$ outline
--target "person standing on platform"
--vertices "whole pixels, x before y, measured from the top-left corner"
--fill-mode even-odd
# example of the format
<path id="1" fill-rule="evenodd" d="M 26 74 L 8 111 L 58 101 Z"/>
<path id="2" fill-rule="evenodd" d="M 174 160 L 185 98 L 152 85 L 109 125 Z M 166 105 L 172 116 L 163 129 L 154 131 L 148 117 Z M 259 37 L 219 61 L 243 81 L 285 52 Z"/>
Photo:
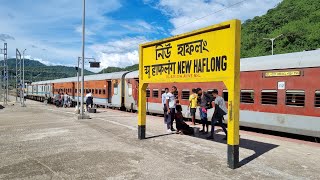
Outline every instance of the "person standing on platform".
<path id="1" fill-rule="evenodd" d="M 64 101 L 64 93 L 61 93 L 60 98 L 59 102 L 60 100 L 60 107 L 63 107 Z"/>
<path id="2" fill-rule="evenodd" d="M 91 109 L 92 108 L 93 102 L 93 96 L 91 92 L 89 92 L 86 96 L 86 108 L 88 112 L 89 110 L 89 105 Z"/>
<path id="3" fill-rule="evenodd" d="M 192 120 L 192 125 L 195 125 L 195 115 L 198 102 L 197 101 L 198 96 L 197 93 L 197 89 L 193 88 L 192 90 L 192 94 L 189 97 L 190 107 L 189 105 L 190 109 L 190 113 Z"/>
<path id="4" fill-rule="evenodd" d="M 203 89 L 199 88 L 197 89 L 198 97 L 200 97 L 200 108 L 199 108 L 201 120 L 203 128 L 200 132 L 208 133 L 209 129 L 209 126 L 207 116 L 207 110 L 211 108 L 212 108 L 212 104 L 210 108 L 209 105 L 211 104 L 212 98 L 210 95 L 203 91 L 201 90 Z M 205 129 L 206 126 L 206 131 Z"/>
<path id="5" fill-rule="evenodd" d="M 175 117 L 175 113 L 176 103 L 175 97 L 174 95 L 177 89 L 175 86 L 172 86 L 171 91 L 172 92 L 168 92 L 166 96 L 166 104 L 168 117 L 167 120 L 167 132 L 171 133 L 171 132 L 176 130 L 173 127 L 173 122 Z"/>
<path id="6" fill-rule="evenodd" d="M 66 108 L 68 104 L 68 97 L 69 97 L 67 92 L 64 96 L 64 102 L 63 107 Z"/>
<path id="7" fill-rule="evenodd" d="M 167 93 L 169 92 L 169 88 L 165 88 L 165 91 L 162 95 L 162 103 L 164 114 L 164 122 L 166 125 L 168 115 L 167 114 L 166 99 Z"/>
<path id="8" fill-rule="evenodd" d="M 216 89 L 214 89 L 212 93 L 215 98 L 215 102 L 214 100 L 215 105 L 215 109 L 214 113 L 212 117 L 211 124 L 211 132 L 210 136 L 207 137 L 207 139 L 214 139 L 214 131 L 215 125 L 218 121 L 218 123 L 222 128 L 226 136 L 224 139 L 225 140 L 227 140 L 227 131 L 226 127 L 223 123 L 224 115 L 228 114 L 227 113 L 227 108 L 225 104 L 225 100 L 220 96 L 218 94 L 218 90 Z"/>

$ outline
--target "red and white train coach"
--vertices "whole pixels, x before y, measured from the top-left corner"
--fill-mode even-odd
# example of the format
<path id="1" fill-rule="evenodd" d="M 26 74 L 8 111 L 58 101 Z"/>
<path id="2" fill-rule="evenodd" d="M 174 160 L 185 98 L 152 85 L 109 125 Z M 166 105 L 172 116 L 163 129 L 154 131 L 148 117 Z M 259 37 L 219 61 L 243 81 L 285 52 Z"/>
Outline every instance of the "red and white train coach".
<path id="1" fill-rule="evenodd" d="M 320 50 L 293 53 L 241 59 L 240 88 L 240 124 L 244 126 L 311 136 L 316 137 L 320 137 Z M 120 108 L 130 111 L 138 111 L 138 92 L 139 82 L 138 71 L 132 72 L 122 72 L 85 76 L 85 89 L 84 93 L 93 92 L 95 104 L 102 105 L 107 107 Z M 188 99 L 192 89 L 199 87 L 206 91 L 211 91 L 214 89 L 218 89 L 221 96 L 228 102 L 228 91 L 222 82 L 209 82 L 207 83 L 165 83 L 149 84 L 147 91 L 147 112 L 154 114 L 162 114 L 161 96 L 166 87 L 171 88 L 174 84 L 178 89 L 177 96 L 183 106 L 184 113 L 189 103 Z M 40 100 L 46 94 L 51 96 L 60 92 L 68 93 L 76 100 L 78 94 L 76 77 L 60 79 L 32 83 L 28 88 L 27 97 Z M 213 109 L 209 109 L 209 119 L 213 113 Z M 196 112 L 197 117 L 199 120 L 199 112 Z"/>
<path id="2" fill-rule="evenodd" d="M 320 137 L 320 50 L 314 50 L 287 54 L 241 59 L 240 90 L 240 125 L 244 126 L 297 134 Z M 183 106 L 185 112 L 189 103 L 188 99 L 192 89 L 200 87 L 206 91 L 211 91 L 218 88 L 220 95 L 228 102 L 228 91 L 223 83 L 211 82 L 208 83 L 177 83 L 175 84 L 169 83 L 149 84 L 147 91 L 147 112 L 152 113 L 162 113 L 161 95 L 166 87 L 170 88 L 174 85 L 178 88 L 177 96 Z M 125 96 L 125 108 L 131 110 L 138 110 L 138 71 L 127 73 L 125 81 L 128 92 Z M 208 112 L 209 119 L 213 113 L 213 109 Z M 199 113 L 197 112 L 197 117 L 199 120 Z"/>

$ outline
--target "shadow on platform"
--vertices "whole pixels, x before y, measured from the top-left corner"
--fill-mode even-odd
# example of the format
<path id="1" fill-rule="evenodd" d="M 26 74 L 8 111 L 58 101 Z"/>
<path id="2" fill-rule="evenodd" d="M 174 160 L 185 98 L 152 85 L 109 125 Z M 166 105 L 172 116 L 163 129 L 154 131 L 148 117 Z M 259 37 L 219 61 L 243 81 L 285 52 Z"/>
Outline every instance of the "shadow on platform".
<path id="1" fill-rule="evenodd" d="M 5 107 L 1 105 L 0 104 L 0 109 L 4 109 Z"/>
<path id="2" fill-rule="evenodd" d="M 243 159 L 239 161 L 239 167 L 241 167 L 245 165 L 255 159 L 273 149 L 279 147 L 279 145 L 268 143 L 256 141 L 255 140 L 245 139 L 240 137 L 240 143 L 239 147 L 254 151 L 254 154 Z M 218 134 L 216 133 L 222 131 L 222 129 L 219 129 L 215 131 L 215 138 L 216 139 L 212 140 L 207 139 L 207 136 L 210 134 L 200 133 L 196 135 L 189 135 L 195 138 L 206 139 L 204 140 L 212 141 L 220 143 L 227 144 L 227 142 L 228 141 L 224 140 L 225 136 L 224 134 Z M 146 137 L 146 139 L 150 139 L 159 137 L 171 135 L 175 134 L 176 133 L 172 133 L 170 134 L 164 134 Z M 241 154 L 241 149 L 240 152 Z"/>
<path id="3" fill-rule="evenodd" d="M 175 133 L 165 133 L 167 134 L 163 134 L 151 136 L 144 138 L 146 139 L 150 139 L 159 137 L 172 135 Z"/>

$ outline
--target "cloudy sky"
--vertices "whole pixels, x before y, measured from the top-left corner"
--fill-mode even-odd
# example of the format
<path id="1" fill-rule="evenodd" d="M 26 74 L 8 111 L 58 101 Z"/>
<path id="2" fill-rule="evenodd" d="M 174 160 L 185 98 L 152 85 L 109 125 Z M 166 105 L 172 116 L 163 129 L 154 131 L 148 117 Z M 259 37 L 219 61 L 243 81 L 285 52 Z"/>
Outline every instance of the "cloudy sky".
<path id="1" fill-rule="evenodd" d="M 275 7 L 281 0 L 87 0 L 86 13 L 86 57 L 94 57 L 101 62 L 102 67 L 114 66 L 123 67 L 138 63 L 138 45 L 142 43 L 168 37 L 174 35 L 204 27 L 217 23 L 236 18 L 243 21 L 266 13 L 268 9 Z M 63 64 L 61 65 L 75 66 L 77 57 L 81 55 L 82 7 L 82 0 L 0 0 L 0 47 L 4 41 L 8 43 L 9 53 L 9 57 L 15 57 L 15 47 L 20 50 L 27 49 L 26 56 L 40 61 L 48 65 Z"/>

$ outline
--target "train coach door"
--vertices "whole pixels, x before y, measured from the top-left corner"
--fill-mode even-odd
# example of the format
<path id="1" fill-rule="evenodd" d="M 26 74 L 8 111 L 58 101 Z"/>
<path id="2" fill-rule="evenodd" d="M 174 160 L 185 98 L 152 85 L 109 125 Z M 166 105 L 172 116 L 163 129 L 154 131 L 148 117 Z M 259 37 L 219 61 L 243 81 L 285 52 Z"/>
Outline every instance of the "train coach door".
<path id="1" fill-rule="evenodd" d="M 133 95 L 134 95 L 134 99 L 136 103 L 136 104 L 138 108 L 138 102 L 139 96 L 138 98 L 139 92 L 139 79 L 135 79 L 136 82 L 134 83 L 136 84 L 135 87 Z"/>
<path id="2" fill-rule="evenodd" d="M 111 81 L 107 81 L 107 91 L 108 99 L 108 103 L 111 103 L 112 101 L 112 94 L 111 90 L 112 88 L 111 87 L 112 85 Z"/>

